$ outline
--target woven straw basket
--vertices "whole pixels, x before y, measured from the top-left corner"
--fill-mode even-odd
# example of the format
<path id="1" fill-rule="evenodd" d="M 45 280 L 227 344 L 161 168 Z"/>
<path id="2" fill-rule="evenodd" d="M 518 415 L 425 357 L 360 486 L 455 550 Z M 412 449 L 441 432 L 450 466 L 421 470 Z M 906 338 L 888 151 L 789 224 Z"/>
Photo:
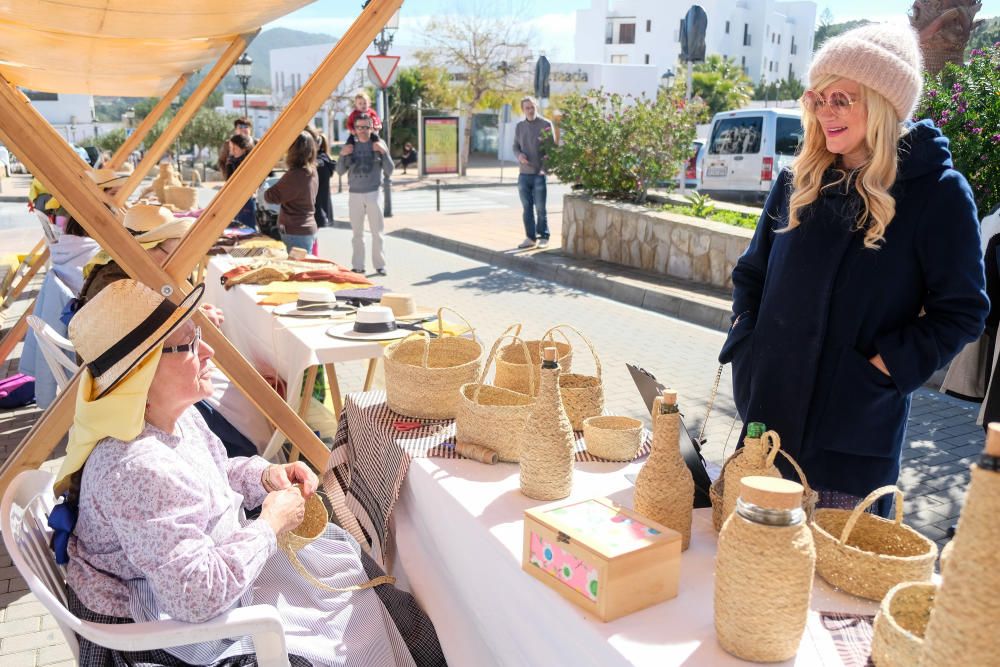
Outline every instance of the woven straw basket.
<path id="1" fill-rule="evenodd" d="M 709 492 L 710 501 L 712 506 L 712 520 L 716 532 L 720 531 L 725 519 L 724 515 L 724 483 L 725 469 L 733 459 L 743 451 L 742 448 L 736 452 L 725 462 L 722 472 L 716 480 L 710 485 Z M 802 506 L 808 522 L 812 518 L 818 499 L 818 494 L 809 484 L 804 472 L 793 458 L 783 450 L 777 449 L 775 455 L 780 454 L 785 457 L 796 472 L 804 489 Z"/>
<path id="2" fill-rule="evenodd" d="M 871 648 L 872 652 L 871 657 L 876 667 L 913 667 L 919 664 L 923 649 L 924 638 L 938 586 L 932 583 L 906 582 L 894 586 L 883 599 L 874 622 L 874 634 Z"/>
<path id="3" fill-rule="evenodd" d="M 817 550 L 817 573 L 831 584 L 849 593 L 879 602 L 893 586 L 902 582 L 926 582 L 931 580 L 938 547 L 933 542 L 902 523 L 903 513 L 903 493 L 893 485 L 874 490 L 851 511 L 825 508 L 816 511 L 810 524 Z M 895 520 L 891 521 L 864 512 L 873 502 L 889 493 L 895 493 Z"/>
<path id="4" fill-rule="evenodd" d="M 602 415 L 605 404 L 601 362 L 591 341 L 580 331 L 571 325 L 561 324 L 549 330 L 543 339 L 550 338 L 553 331 L 564 329 L 572 331 L 584 341 L 593 356 L 595 367 L 595 376 L 566 372 L 560 372 L 559 385 L 562 404 L 574 431 L 582 431 L 585 418 Z"/>
<path id="5" fill-rule="evenodd" d="M 450 419 L 455 417 L 460 396 L 459 391 L 462 385 L 475 381 L 480 372 L 483 347 L 477 340 L 458 336 L 444 335 L 442 314 L 446 307 L 438 310 L 438 337 L 433 339 L 427 331 L 416 332 L 388 346 L 383 354 L 388 408 L 399 414 L 424 419 Z M 474 328 L 460 314 L 456 313 L 474 334 Z"/>
<path id="6" fill-rule="evenodd" d="M 503 347 L 496 362 L 494 385 L 524 394 L 536 395 L 540 382 L 541 351 L 543 346 L 556 346 L 558 351 L 557 359 L 562 375 L 571 372 L 572 354 L 572 347 L 568 340 L 562 341 L 553 341 L 550 328 L 542 340 L 523 341 L 523 344 L 512 343 Z M 521 325 L 517 323 L 514 335 L 520 336 Z M 559 332 L 565 339 L 565 333 Z M 529 388 L 529 375 L 531 383 Z"/>
<path id="7" fill-rule="evenodd" d="M 603 459 L 614 461 L 631 461 L 636 455 L 642 443 L 642 432 L 643 426 L 641 421 L 633 418 L 618 416 L 592 416 L 583 421 L 584 438 L 588 452 Z"/>
<path id="8" fill-rule="evenodd" d="M 166 186 L 164 189 L 165 203 L 174 206 L 179 210 L 188 211 L 197 208 L 197 189 L 192 187 L 182 186 Z"/>
<path id="9" fill-rule="evenodd" d="M 505 333 L 495 342 L 476 382 L 464 384 L 459 391 L 459 401 L 456 413 L 456 441 L 480 445 L 494 450 L 501 461 L 518 462 L 520 458 L 520 436 L 535 400 L 534 396 L 535 388 L 533 375 L 528 376 L 528 393 L 521 393 L 505 388 L 485 384 L 486 374 L 496 358 L 502 342 L 509 338 L 524 347 L 524 342 L 515 335 Z"/>

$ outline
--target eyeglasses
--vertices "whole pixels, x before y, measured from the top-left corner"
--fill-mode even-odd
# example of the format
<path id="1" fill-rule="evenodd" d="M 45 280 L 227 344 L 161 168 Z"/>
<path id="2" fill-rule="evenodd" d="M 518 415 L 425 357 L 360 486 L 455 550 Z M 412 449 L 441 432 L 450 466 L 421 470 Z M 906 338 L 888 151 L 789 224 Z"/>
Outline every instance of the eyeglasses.
<path id="1" fill-rule="evenodd" d="M 355 125 L 355 129 L 358 130 L 371 130 L 371 126 L 367 125 Z"/>
<path id="2" fill-rule="evenodd" d="M 202 337 L 202 331 L 200 327 L 196 326 L 195 329 L 194 337 L 190 343 L 174 346 L 164 347 L 162 351 L 164 353 L 181 353 L 192 352 L 197 358 Z"/>
<path id="3" fill-rule="evenodd" d="M 813 90 L 807 90 L 800 100 L 803 107 L 807 112 L 817 114 L 824 106 L 828 107 L 835 116 L 842 118 L 848 116 L 857 100 L 844 91 L 840 90 L 832 90 L 825 96 Z"/>

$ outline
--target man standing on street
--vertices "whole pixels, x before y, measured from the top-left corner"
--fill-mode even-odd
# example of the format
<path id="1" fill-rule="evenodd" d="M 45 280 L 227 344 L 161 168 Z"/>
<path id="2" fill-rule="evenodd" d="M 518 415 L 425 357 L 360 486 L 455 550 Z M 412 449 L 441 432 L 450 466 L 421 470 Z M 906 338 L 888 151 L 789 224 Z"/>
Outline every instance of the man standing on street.
<path id="1" fill-rule="evenodd" d="M 524 249 L 538 247 L 543 248 L 548 245 L 550 235 L 547 223 L 546 198 L 546 179 L 542 146 L 544 140 L 553 135 L 553 129 L 550 121 L 538 115 L 538 105 L 533 97 L 527 96 L 521 100 L 520 105 L 526 119 L 516 124 L 513 148 L 520 165 L 518 184 L 519 194 L 523 209 L 523 221 L 526 238 L 517 248 Z"/>
<path id="2" fill-rule="evenodd" d="M 383 241 L 384 218 L 379 205 L 378 191 L 383 175 L 390 176 L 394 167 L 388 146 L 382 141 L 372 141 L 372 119 L 362 116 L 355 121 L 354 128 L 356 135 L 355 143 L 344 144 L 335 168 L 338 174 L 348 173 L 349 193 L 349 215 L 353 236 L 352 268 L 356 273 L 365 274 L 364 220 L 367 215 L 372 236 L 372 263 L 378 275 L 386 275 Z"/>

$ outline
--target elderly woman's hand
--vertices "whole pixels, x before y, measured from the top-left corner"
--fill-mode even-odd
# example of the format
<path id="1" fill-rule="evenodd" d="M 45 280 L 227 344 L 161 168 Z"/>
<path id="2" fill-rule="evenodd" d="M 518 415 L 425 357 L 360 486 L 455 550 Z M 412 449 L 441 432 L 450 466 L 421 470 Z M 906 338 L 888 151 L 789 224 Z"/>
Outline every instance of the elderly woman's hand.
<path id="1" fill-rule="evenodd" d="M 305 500 L 299 489 L 295 487 L 291 487 L 271 492 L 266 496 L 261 509 L 260 519 L 268 523 L 276 534 L 279 535 L 295 528 L 304 520 L 305 512 Z"/>
<path id="2" fill-rule="evenodd" d="M 317 491 L 318 485 L 318 478 L 305 463 L 299 461 L 282 465 L 276 464 L 270 465 L 263 473 L 262 482 L 265 490 L 270 491 L 285 489 L 297 484 L 301 485 L 302 495 L 307 498 Z"/>
<path id="3" fill-rule="evenodd" d="M 220 329 L 225 319 L 224 314 L 222 309 L 212 304 L 202 304 L 200 308 L 205 316 L 218 328 Z"/>

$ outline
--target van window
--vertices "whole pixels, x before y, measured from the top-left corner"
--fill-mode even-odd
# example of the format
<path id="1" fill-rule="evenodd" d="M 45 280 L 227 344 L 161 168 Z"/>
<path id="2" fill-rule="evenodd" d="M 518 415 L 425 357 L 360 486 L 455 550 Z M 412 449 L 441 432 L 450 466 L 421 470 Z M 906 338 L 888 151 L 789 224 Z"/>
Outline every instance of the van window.
<path id="1" fill-rule="evenodd" d="M 763 119 L 760 115 L 735 118 L 725 118 L 718 121 L 714 128 L 710 143 L 710 154 L 733 154 L 758 153 L 760 150 Z"/>
<path id="2" fill-rule="evenodd" d="M 776 154 L 791 156 L 795 154 L 803 138 L 803 129 L 800 118 L 777 117 L 776 120 L 776 126 L 775 149 Z"/>

